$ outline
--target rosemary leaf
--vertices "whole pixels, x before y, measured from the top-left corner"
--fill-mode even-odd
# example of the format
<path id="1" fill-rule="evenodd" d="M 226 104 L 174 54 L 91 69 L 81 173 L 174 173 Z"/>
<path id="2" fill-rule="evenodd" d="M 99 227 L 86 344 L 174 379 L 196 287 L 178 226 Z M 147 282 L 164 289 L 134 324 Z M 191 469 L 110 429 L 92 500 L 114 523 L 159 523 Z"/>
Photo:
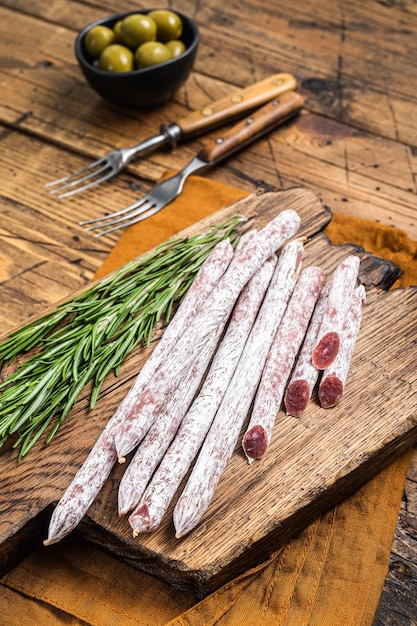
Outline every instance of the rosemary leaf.
<path id="1" fill-rule="evenodd" d="M 49 313 L 19 329 L 11 333 L 8 338 L 4 342 L 0 344 L 0 367 L 6 362 L 11 362 L 15 357 L 28 351 L 39 344 L 49 331 L 50 328 L 54 328 L 66 317 L 66 313 Z"/>
<path id="2" fill-rule="evenodd" d="M 60 420 L 63 421 L 66 416 L 76 401 L 83 388 L 92 377 L 97 365 L 96 361 L 93 361 L 87 369 L 83 372 L 78 381 L 74 384 L 73 388 L 69 390 L 67 399 L 65 404 L 61 410 Z"/>
<path id="3" fill-rule="evenodd" d="M 22 459 L 38 440 L 47 433 L 45 443 L 50 443 L 87 383 L 92 382 L 90 397 L 90 408 L 94 408 L 104 381 L 112 370 L 117 376 L 122 363 L 137 345 L 150 345 L 156 324 L 169 321 L 175 304 L 182 299 L 203 263 L 218 242 L 229 237 L 234 246 L 238 239 L 237 227 L 245 218 L 234 216 L 207 232 L 186 238 L 177 238 L 164 243 L 149 253 L 124 265 L 110 275 L 93 284 L 89 289 L 58 305 L 56 309 L 12 332 L 6 340 L 0 344 L 0 367 L 29 351 L 34 351 L 0 386 L 0 448 L 14 432 L 19 436 L 13 447 L 19 448 L 18 460 Z"/>
<path id="4" fill-rule="evenodd" d="M 10 429 L 10 434 L 12 434 L 20 429 L 24 423 L 30 421 L 31 417 L 36 414 L 37 410 L 43 406 L 50 406 L 51 389 L 53 390 L 58 383 L 65 361 L 59 361 L 56 365 L 49 370 L 46 374 L 37 381 L 28 395 L 25 395 L 21 414 Z"/>

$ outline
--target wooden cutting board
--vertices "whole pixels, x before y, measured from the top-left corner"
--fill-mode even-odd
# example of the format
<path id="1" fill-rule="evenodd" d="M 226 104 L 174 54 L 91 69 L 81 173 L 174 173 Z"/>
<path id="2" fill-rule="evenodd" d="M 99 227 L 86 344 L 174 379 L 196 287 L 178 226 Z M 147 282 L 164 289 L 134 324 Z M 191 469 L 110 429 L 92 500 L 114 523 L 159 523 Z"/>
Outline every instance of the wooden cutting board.
<path id="1" fill-rule="evenodd" d="M 361 280 L 367 288 L 368 301 L 344 397 L 337 408 L 322 410 L 314 399 L 302 418 L 292 418 L 280 410 L 269 452 L 264 459 L 249 466 L 241 451 L 240 440 L 208 510 L 197 528 L 181 540 L 175 539 L 172 522 L 172 506 L 159 530 L 133 540 L 128 520 L 117 516 L 117 487 L 125 466 L 118 465 L 76 532 L 132 565 L 182 588 L 193 590 L 197 597 L 202 597 L 249 567 L 258 564 L 312 521 L 315 517 L 351 494 L 417 440 L 417 376 L 415 364 L 417 288 L 384 291 L 396 278 L 397 268 L 352 245 L 332 247 L 321 231 L 331 218 L 331 212 L 310 192 L 299 188 L 286 191 L 256 194 L 225 208 L 184 232 L 188 234 L 200 231 L 238 211 L 251 218 L 255 227 L 260 228 L 283 208 L 294 208 L 303 220 L 299 234 L 308 236 L 304 265 L 317 264 L 329 275 L 342 258 L 353 252 L 361 257 Z M 39 444 L 18 464 L 14 450 L 7 450 L 0 455 L 0 573 L 4 573 L 20 558 L 39 545 L 44 538 L 52 509 L 86 456 L 100 432 L 124 396 L 153 346 L 149 349 L 137 349 L 125 362 L 118 378 L 109 377 L 94 412 L 88 411 L 88 389 L 84 392 L 49 447 Z M 155 345 L 161 333 L 155 333 Z"/>

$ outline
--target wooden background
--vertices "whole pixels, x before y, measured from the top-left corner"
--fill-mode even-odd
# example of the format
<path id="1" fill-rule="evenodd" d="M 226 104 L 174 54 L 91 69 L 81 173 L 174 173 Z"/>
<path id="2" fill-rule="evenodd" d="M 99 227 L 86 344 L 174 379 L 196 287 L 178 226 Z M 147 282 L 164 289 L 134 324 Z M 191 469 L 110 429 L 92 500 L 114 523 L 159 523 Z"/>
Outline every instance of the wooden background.
<path id="1" fill-rule="evenodd" d="M 413 239 L 417 239 L 417 61 L 417 3 L 412 0 L 307 0 L 301 4 L 288 0 L 241 0 L 237 2 L 173 0 L 171 6 L 195 17 L 200 26 L 202 41 L 194 73 L 172 102 L 151 114 L 113 108 L 99 99 L 83 81 L 72 52 L 75 33 L 87 23 L 105 15 L 146 5 L 125 0 L 91 0 L 87 3 L 68 0 L 0 0 L 0 329 L 6 331 L 88 283 L 118 238 L 119 232 L 99 241 L 79 228 L 78 221 L 129 204 L 139 193 L 146 192 L 167 168 L 181 168 L 204 142 L 199 138 L 171 153 L 159 152 L 131 165 L 130 170 L 102 188 L 67 201 L 57 202 L 44 191 L 43 184 L 102 155 L 107 149 L 133 144 L 156 131 L 162 122 L 174 121 L 188 111 L 277 71 L 293 72 L 300 84 L 300 92 L 307 97 L 306 110 L 292 126 L 261 141 L 209 173 L 208 177 L 251 191 L 268 185 L 282 190 L 299 184 L 319 195 L 332 211 L 361 216 L 403 228 Z M 417 457 L 413 456 L 393 546 L 391 563 L 375 624 L 409 624 L 417 622 L 415 599 L 417 586 Z M 149 0 L 146 7 L 158 7 L 161 3 Z"/>

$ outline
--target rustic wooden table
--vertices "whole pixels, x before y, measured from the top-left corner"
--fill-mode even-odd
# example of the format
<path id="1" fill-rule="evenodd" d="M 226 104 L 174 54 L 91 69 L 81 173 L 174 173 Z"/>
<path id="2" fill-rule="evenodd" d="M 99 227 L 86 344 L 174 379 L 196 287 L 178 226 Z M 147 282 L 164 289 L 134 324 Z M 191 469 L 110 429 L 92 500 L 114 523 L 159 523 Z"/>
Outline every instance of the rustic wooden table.
<path id="1" fill-rule="evenodd" d="M 417 110 L 415 104 L 417 89 L 417 5 L 415 0 L 339 0 L 311 0 L 298 4 L 288 0 L 227 3 L 211 0 L 201 3 L 190 0 L 170 3 L 199 22 L 202 40 L 194 73 L 172 101 L 155 111 L 145 112 L 118 109 L 105 103 L 88 88 L 75 61 L 73 50 L 75 33 L 86 24 L 105 15 L 135 8 L 139 5 L 128 0 L 50 1 L 0 0 L 0 146 L 2 187 L 0 197 L 0 329 L 6 331 L 87 284 L 121 235 L 119 231 L 97 240 L 78 226 L 78 222 L 130 204 L 140 193 L 148 191 L 166 169 L 180 169 L 194 154 L 204 139 L 195 139 L 173 152 L 160 151 L 134 163 L 121 175 L 91 192 L 60 202 L 46 193 L 44 183 L 85 165 L 112 148 L 131 145 L 154 133 L 164 121 L 174 121 L 189 111 L 273 73 L 282 71 L 294 73 L 306 98 L 305 112 L 291 126 L 262 140 L 207 174 L 210 178 L 250 191 L 269 186 L 282 190 L 298 184 L 316 193 L 333 211 L 358 216 L 403 228 L 413 239 L 417 239 Z M 417 622 L 415 599 L 417 588 L 417 456 L 413 456 L 393 545 L 391 563 L 375 624 L 409 624 Z M 151 0 L 145 6 L 160 6 Z"/>

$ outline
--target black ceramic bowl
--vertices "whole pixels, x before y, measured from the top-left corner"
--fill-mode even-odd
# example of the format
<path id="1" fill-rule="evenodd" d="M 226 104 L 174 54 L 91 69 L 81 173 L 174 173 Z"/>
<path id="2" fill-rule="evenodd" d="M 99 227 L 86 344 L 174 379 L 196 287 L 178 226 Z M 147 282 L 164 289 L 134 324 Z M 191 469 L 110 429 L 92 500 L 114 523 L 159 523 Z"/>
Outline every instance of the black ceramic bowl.
<path id="1" fill-rule="evenodd" d="M 89 24 L 78 35 L 75 42 L 75 53 L 82 71 L 89 85 L 101 96 L 112 103 L 120 106 L 136 108 L 150 108 L 158 106 L 169 100 L 187 79 L 194 65 L 200 38 L 197 25 L 193 20 L 177 11 L 175 11 L 181 19 L 183 24 L 183 32 L 181 38 L 186 47 L 185 52 L 177 57 L 158 65 L 129 72 L 118 73 L 103 71 L 93 65 L 93 61 L 87 54 L 84 43 L 86 34 L 93 26 L 102 25 L 113 27 L 116 22 L 131 14 L 141 13 L 146 14 L 152 9 L 146 10 L 141 9 L 120 14 L 116 14 Z"/>

